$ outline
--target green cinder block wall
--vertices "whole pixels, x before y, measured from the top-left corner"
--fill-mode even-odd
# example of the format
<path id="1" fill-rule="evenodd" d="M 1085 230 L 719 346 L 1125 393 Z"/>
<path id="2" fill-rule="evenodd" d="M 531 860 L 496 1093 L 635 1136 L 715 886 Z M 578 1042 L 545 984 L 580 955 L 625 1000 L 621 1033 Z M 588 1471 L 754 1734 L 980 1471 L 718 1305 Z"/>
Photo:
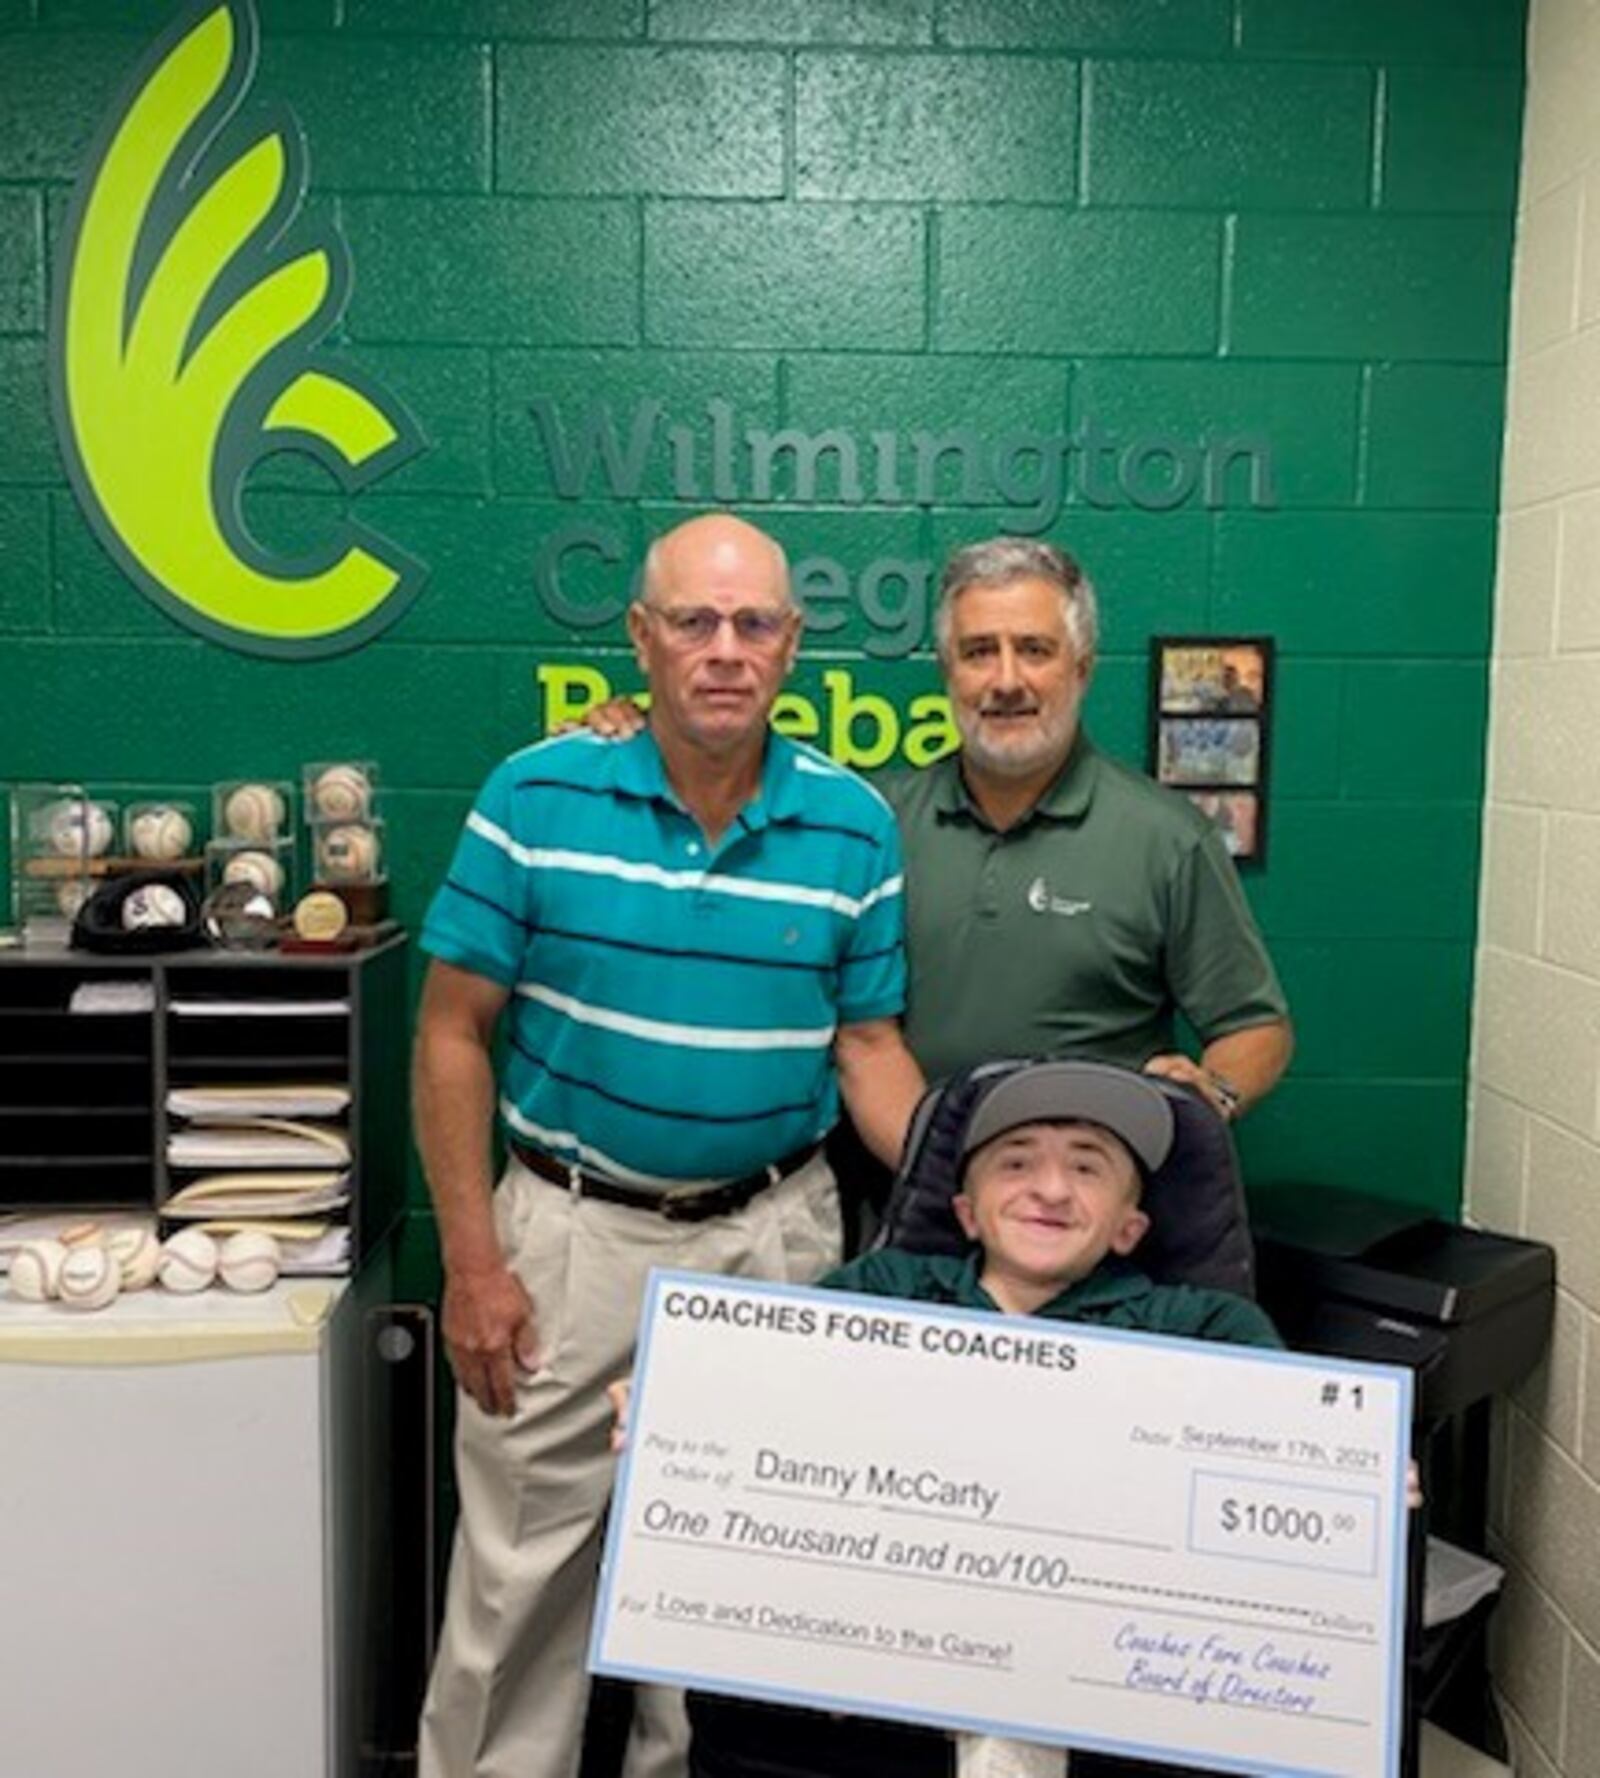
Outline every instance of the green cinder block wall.
<path id="1" fill-rule="evenodd" d="M 111 794 L 189 791 L 240 773 L 293 776 L 305 759 L 373 755 L 385 770 L 398 913 L 416 924 L 473 789 L 492 760 L 544 729 L 540 667 L 586 665 L 633 686 L 619 627 L 562 624 L 535 591 L 533 561 L 562 527 L 592 526 L 621 556 L 571 556 L 565 587 L 579 601 L 614 597 L 650 535 L 687 510 L 658 451 L 630 495 L 563 489 L 530 409 L 542 395 L 570 422 L 591 399 L 703 428 L 708 401 L 730 403 L 741 429 L 1048 432 L 1094 423 L 1120 436 L 1260 434 L 1271 446 L 1276 504 L 1066 505 L 1051 528 L 1101 583 L 1107 638 L 1089 720 L 1104 745 L 1143 762 L 1147 639 L 1157 632 L 1269 632 L 1279 641 L 1270 862 L 1248 885 L 1294 1000 L 1301 1042 L 1292 1077 L 1246 1131 L 1253 1178 L 1360 1185 L 1454 1209 L 1460 1170 L 1510 251 L 1522 90 L 1523 0 L 261 0 L 262 55 L 249 105 L 288 104 L 308 139 L 311 212 L 337 220 L 354 254 L 355 290 L 330 345 L 407 403 L 433 448 L 357 498 L 353 509 L 432 568 L 428 589 L 394 628 L 354 654 L 307 664 L 255 659 L 188 634 L 131 588 L 91 534 L 66 484 L 48 416 L 45 329 L 66 198 L 104 112 L 172 9 L 134 0 L 0 0 L 0 779 L 79 778 Z M 851 587 L 873 562 L 922 563 L 1017 516 L 944 462 L 925 501 L 851 501 L 826 458 L 805 502 L 780 473 L 766 515 L 795 555 L 840 563 Z M 826 673 L 905 712 L 936 685 L 916 582 L 887 581 L 872 622 L 847 594 L 809 645 L 799 681 L 829 738 Z M 313 540 L 346 502 L 315 467 L 279 456 L 251 484 L 246 511 L 262 540 L 288 550 Z M 870 746 L 874 719 L 856 711 L 852 744 Z"/>

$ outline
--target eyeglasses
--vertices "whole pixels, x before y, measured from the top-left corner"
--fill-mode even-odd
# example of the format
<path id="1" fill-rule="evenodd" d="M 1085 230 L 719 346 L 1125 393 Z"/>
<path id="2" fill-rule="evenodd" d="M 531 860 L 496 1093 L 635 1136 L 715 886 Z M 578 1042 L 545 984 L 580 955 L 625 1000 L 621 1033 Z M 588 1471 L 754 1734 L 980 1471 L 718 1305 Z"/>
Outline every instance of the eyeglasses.
<path id="1" fill-rule="evenodd" d="M 788 633 L 795 612 L 790 608 L 740 608 L 730 613 L 720 612 L 712 607 L 664 607 L 644 601 L 641 608 L 660 619 L 674 645 L 691 650 L 707 646 L 717 637 L 725 621 L 731 625 L 739 642 L 752 648 L 766 650 L 778 647 Z"/>

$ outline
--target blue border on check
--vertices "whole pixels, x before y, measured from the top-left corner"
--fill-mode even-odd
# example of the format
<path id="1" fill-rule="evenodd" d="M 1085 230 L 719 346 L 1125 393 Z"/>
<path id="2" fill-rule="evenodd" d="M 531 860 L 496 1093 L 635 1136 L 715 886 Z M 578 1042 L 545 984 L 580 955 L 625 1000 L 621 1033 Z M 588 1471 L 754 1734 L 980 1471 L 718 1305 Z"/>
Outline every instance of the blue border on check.
<path id="1" fill-rule="evenodd" d="M 743 1686 L 694 1671 L 648 1667 L 606 1659 L 601 1648 L 611 1615 L 618 1546 L 632 1487 L 636 1441 L 631 1438 L 621 1458 L 602 1560 L 587 1665 L 590 1673 L 791 1706 L 860 1715 L 956 1731 L 1034 1740 L 1040 1743 L 1171 1764 L 1185 1757 L 1171 1748 L 1080 1734 L 1069 1735 L 989 1719 L 885 1706 L 863 1713 L 859 1699 L 771 1686 Z M 643 1416 L 651 1335 L 661 1292 L 674 1285 L 728 1289 L 755 1295 L 859 1305 L 877 1313 L 890 1310 L 928 1321 L 963 1321 L 992 1328 L 995 1317 L 983 1311 L 768 1281 L 656 1268 L 652 1270 L 642 1306 L 635 1364 L 635 1395 L 629 1418 L 636 1427 Z M 1148 1345 L 1154 1340 L 1244 1362 L 1268 1362 L 1314 1372 L 1375 1377 L 1398 1386 L 1402 1424 L 1411 1426 L 1414 1416 L 1414 1378 L 1410 1369 L 1308 1354 L 1104 1328 L 1085 1323 L 1047 1322 L 1038 1324 L 1088 1343 Z M 1408 1536 L 1405 1463 L 1401 1461 L 1390 1481 L 1387 1500 L 1391 1558 L 1390 1659 L 1384 1676 L 1384 1766 L 1373 1778 L 1399 1778 L 1405 1653 L 1405 1588 Z M 1273 1763 L 1269 1768 L 1207 1751 L 1205 1769 L 1253 1778 L 1338 1778 L 1326 1768 Z"/>

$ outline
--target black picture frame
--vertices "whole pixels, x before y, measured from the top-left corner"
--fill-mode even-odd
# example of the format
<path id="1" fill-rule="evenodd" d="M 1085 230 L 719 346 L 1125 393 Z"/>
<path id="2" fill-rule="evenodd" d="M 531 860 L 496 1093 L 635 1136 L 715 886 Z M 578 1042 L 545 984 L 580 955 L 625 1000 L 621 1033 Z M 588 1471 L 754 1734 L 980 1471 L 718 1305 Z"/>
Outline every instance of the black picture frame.
<path id="1" fill-rule="evenodd" d="M 1263 635 L 1168 635 L 1151 637 L 1147 768 L 1158 782 L 1186 796 L 1218 826 L 1228 851 L 1240 868 L 1261 868 L 1267 851 L 1272 710 L 1275 686 L 1275 641 Z"/>

